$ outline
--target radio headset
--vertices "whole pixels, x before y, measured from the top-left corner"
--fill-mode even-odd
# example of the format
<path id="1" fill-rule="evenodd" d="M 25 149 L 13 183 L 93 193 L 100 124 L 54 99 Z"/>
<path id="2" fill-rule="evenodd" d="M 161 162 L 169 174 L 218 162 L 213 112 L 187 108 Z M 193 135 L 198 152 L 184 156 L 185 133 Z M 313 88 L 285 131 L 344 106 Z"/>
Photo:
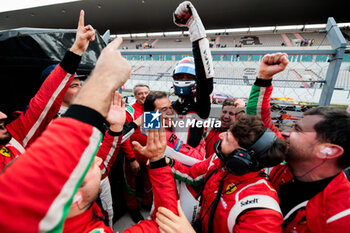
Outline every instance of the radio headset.
<path id="1" fill-rule="evenodd" d="M 214 144 L 216 154 L 224 163 L 229 171 L 233 174 L 239 176 L 246 174 L 253 171 L 257 171 L 260 169 L 259 162 L 258 158 L 266 152 L 273 144 L 277 139 L 276 134 L 269 129 L 266 130 L 259 138 L 251 147 L 247 149 L 241 148 L 236 149 L 228 155 L 223 154 L 221 151 L 221 140 L 219 140 Z"/>

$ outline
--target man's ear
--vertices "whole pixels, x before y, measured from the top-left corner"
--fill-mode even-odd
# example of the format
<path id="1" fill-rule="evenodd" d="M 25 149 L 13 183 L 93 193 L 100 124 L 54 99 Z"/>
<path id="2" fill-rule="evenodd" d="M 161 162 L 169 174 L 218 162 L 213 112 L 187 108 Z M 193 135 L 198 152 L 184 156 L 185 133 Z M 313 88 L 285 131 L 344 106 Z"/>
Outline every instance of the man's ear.
<path id="1" fill-rule="evenodd" d="M 318 149 L 319 150 L 318 157 L 321 158 L 326 158 L 330 159 L 339 157 L 344 153 L 344 149 L 340 146 L 335 144 L 325 143 L 324 143 L 320 145 Z"/>

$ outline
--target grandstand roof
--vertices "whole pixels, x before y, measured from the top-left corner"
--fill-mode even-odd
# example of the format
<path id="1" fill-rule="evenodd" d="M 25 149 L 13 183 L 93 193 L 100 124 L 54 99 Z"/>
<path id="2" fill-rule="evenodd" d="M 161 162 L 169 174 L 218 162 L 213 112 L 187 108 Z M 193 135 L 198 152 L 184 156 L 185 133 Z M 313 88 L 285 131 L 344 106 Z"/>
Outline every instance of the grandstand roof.
<path id="1" fill-rule="evenodd" d="M 114 34 L 126 33 L 170 31 L 179 30 L 172 22 L 172 13 L 176 7 L 181 1 L 174 0 L 85 0 L 80 1 L 6 12 L 0 13 L 0 29 L 8 29 L 22 27 L 59 28 L 76 28 L 76 23 L 78 18 L 79 10 L 83 8 L 86 12 L 86 22 L 94 26 L 100 33 L 104 33 L 108 29 Z M 192 0 L 198 11 L 207 29 L 215 29 L 249 27 L 304 24 L 326 24 L 328 17 L 334 17 L 337 23 L 341 23 L 350 22 L 350 14 L 344 9 L 347 1 L 341 0 L 331 2 L 327 1 L 295 0 L 294 1 L 260 0 L 217 0 L 213 1 L 205 0 Z"/>

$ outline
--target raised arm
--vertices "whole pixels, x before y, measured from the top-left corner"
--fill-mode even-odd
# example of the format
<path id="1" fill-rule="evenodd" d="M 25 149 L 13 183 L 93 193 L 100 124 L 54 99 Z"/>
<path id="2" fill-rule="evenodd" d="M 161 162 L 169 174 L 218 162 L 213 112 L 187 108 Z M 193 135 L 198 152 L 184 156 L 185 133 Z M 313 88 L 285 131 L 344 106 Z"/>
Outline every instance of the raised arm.
<path id="1" fill-rule="evenodd" d="M 107 116 L 107 120 L 110 126 L 109 129 L 106 133 L 102 143 L 98 151 L 97 156 L 101 158 L 103 161 L 100 166 L 102 174 L 102 179 L 108 176 L 110 170 L 114 162 L 117 157 L 122 138 L 122 134 L 123 126 L 125 122 L 125 102 L 122 97 L 118 92 L 114 92 L 112 96 L 112 102 Z"/>
<path id="2" fill-rule="evenodd" d="M 159 232 L 156 222 L 156 213 L 159 207 L 163 207 L 166 208 L 175 215 L 178 215 L 177 202 L 178 196 L 174 179 L 170 167 L 166 164 L 165 160 L 164 153 L 166 146 L 166 140 L 165 133 L 163 129 L 159 130 L 151 130 L 148 135 L 147 140 L 146 146 L 141 146 L 141 144 L 136 141 L 132 142 L 136 150 L 141 153 L 150 160 L 149 176 L 152 184 L 153 193 L 154 197 L 154 208 L 151 214 L 152 220 L 144 220 L 123 232 L 127 233 L 148 233 Z"/>
<path id="3" fill-rule="evenodd" d="M 74 196 L 93 160 L 102 137 L 103 125 L 110 105 L 112 92 L 121 86 L 129 78 L 131 69 L 126 61 L 117 50 L 122 41 L 121 39 L 116 39 L 103 50 L 90 77 L 75 99 L 72 105 L 64 116 L 55 120 L 42 135 L 27 151 L 0 174 L 0 185 L 5 192 L 0 192 L 0 216 L 0 228 L 10 232 L 35 232 L 62 231 L 63 223 L 70 207 Z"/>
<path id="4" fill-rule="evenodd" d="M 14 139 L 25 148 L 31 144 L 42 132 L 56 115 L 61 105 L 64 96 L 73 78 L 73 76 L 77 69 L 81 59 L 81 55 L 86 51 L 90 41 L 93 41 L 95 37 L 95 32 L 91 25 L 84 26 L 84 11 L 82 10 L 80 14 L 75 41 L 69 51 L 67 51 L 62 61 L 56 67 L 46 79 L 35 96 L 30 101 L 28 109 L 15 120 L 7 126 Z"/>
<path id="5" fill-rule="evenodd" d="M 196 163 L 204 160 L 205 158 L 205 149 L 201 152 L 194 148 L 186 144 L 179 138 L 173 133 L 169 131 L 166 131 L 167 145 L 165 152 L 165 155 L 178 161 L 185 165 L 190 166 L 194 165 Z"/>
<path id="6" fill-rule="evenodd" d="M 196 81 L 197 85 L 196 90 L 196 96 L 197 106 L 196 111 L 199 116 L 203 119 L 208 118 L 210 111 L 210 95 L 213 89 L 213 82 L 214 72 L 211 53 L 208 40 L 206 37 L 205 29 L 201 20 L 195 8 L 192 3 L 188 1 L 184 1 L 177 7 L 174 13 L 173 18 L 174 23 L 178 26 L 183 27 L 187 27 L 189 30 L 190 39 L 192 43 L 193 53 L 195 65 L 196 75 Z"/>
<path id="7" fill-rule="evenodd" d="M 273 88 L 271 81 L 273 76 L 274 75 L 284 70 L 288 64 L 288 58 L 287 54 L 283 53 L 277 53 L 273 54 L 268 54 L 264 56 L 262 60 L 260 65 L 257 79 L 252 87 L 247 106 L 247 115 L 259 115 L 264 123 L 265 127 L 270 129 L 275 132 L 278 137 L 283 138 L 279 130 L 274 124 L 271 119 L 270 98 Z"/>

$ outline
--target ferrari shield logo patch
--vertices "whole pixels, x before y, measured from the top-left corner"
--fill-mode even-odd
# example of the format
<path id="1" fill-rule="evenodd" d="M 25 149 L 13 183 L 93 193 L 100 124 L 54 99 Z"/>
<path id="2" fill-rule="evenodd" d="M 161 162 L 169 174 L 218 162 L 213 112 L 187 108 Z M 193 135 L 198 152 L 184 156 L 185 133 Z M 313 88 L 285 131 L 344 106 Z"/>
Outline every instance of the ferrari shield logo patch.
<path id="1" fill-rule="evenodd" d="M 237 188 L 235 184 L 231 183 L 226 187 L 225 195 L 226 194 L 231 194 L 236 191 Z"/>
<path id="2" fill-rule="evenodd" d="M 0 154 L 6 157 L 11 157 L 11 152 L 7 149 L 9 148 L 4 147 L 0 149 Z"/>

